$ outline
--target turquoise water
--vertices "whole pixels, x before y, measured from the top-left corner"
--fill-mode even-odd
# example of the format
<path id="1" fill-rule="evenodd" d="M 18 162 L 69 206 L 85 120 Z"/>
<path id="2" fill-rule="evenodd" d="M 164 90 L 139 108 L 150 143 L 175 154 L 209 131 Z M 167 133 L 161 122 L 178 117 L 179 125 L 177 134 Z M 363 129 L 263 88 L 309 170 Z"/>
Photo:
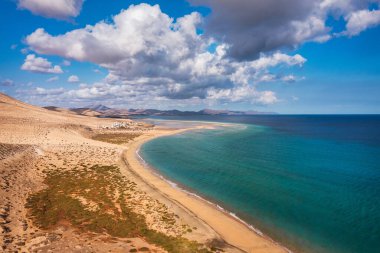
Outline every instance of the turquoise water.
<path id="1" fill-rule="evenodd" d="M 177 135 L 159 138 L 145 144 L 140 152 L 145 161 L 167 178 L 200 195 L 220 205 L 295 252 L 380 252 L 380 145 L 379 141 L 380 122 L 379 118 L 363 120 L 362 118 L 338 119 L 289 119 L 273 117 L 265 120 L 219 118 L 214 120 L 245 123 L 216 129 L 191 131 Z M 348 128 L 342 122 L 351 122 Z"/>

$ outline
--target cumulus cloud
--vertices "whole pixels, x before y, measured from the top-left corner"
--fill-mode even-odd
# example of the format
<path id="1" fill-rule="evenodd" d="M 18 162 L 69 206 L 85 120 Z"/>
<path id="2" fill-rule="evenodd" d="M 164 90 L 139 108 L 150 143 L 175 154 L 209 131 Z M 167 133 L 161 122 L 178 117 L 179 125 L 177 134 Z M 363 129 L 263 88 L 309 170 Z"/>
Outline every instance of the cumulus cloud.
<path id="1" fill-rule="evenodd" d="M 228 0 L 190 0 L 193 4 L 211 7 L 211 13 L 206 20 L 205 29 L 207 35 L 218 38 L 231 46 L 228 51 L 229 55 L 239 60 L 246 60 L 258 58 L 262 52 L 270 52 L 286 48 L 292 49 L 307 41 L 325 42 L 333 37 L 332 28 L 326 26 L 327 19 L 332 16 L 338 20 L 341 16 L 349 22 L 347 27 L 349 36 L 359 34 L 356 32 L 349 32 L 351 26 L 355 27 L 353 31 L 363 30 L 372 25 L 379 24 L 377 11 L 369 11 L 370 4 L 378 4 L 379 0 L 264 0 L 236 0 L 232 1 Z M 350 21 L 351 15 L 355 20 Z M 361 10 L 358 14 L 354 13 Z M 352 25 L 349 23 L 356 23 Z"/>
<path id="2" fill-rule="evenodd" d="M 36 88 L 32 90 L 32 95 L 59 95 L 64 93 L 65 91 L 65 89 L 63 88 L 47 89 L 39 87 Z"/>
<path id="3" fill-rule="evenodd" d="M 195 28 L 195 26 L 200 20 L 199 14 L 193 13 L 184 17 L 179 19 L 174 23 L 172 19 L 161 11 L 158 5 L 152 6 L 146 4 L 142 4 L 137 6 L 132 6 L 113 17 L 114 24 L 110 24 L 102 21 L 94 26 L 89 25 L 82 29 L 78 29 L 56 37 L 50 35 L 42 29 L 37 29 L 35 32 L 28 36 L 26 40 L 33 50 L 46 54 L 53 54 L 62 56 L 80 61 L 89 61 L 103 65 L 121 63 L 127 60 L 131 57 L 151 57 L 151 60 L 159 60 L 164 59 L 168 61 L 174 61 L 181 58 L 186 58 L 192 54 L 191 49 L 198 45 L 193 43 L 198 39 Z M 131 64 L 126 61 L 125 64 Z"/>
<path id="4" fill-rule="evenodd" d="M 22 9 L 26 9 L 33 13 L 33 14 L 43 16 L 49 18 L 53 18 L 57 19 L 66 20 L 70 18 L 78 16 L 81 10 L 84 0 L 53 0 L 49 1 L 45 0 L 18 0 L 18 8 Z"/>
<path id="5" fill-rule="evenodd" d="M 215 36 L 220 39 L 231 45 L 228 54 L 240 60 L 254 59 L 259 57 L 260 53 L 267 52 L 284 48 L 292 48 L 305 41 L 310 40 L 318 40 L 329 32 L 325 26 L 323 17 L 320 16 L 317 10 L 319 1 L 301 0 L 268 0 L 264 1 L 258 0 L 237 0 L 233 1 L 225 0 L 192 0 L 193 3 L 210 7 L 212 11 L 206 23 L 206 33 L 211 36 Z"/>
<path id="6" fill-rule="evenodd" d="M 224 102 L 242 102 L 249 101 L 255 104 L 268 105 L 273 104 L 279 101 L 276 95 L 273 91 L 259 91 L 249 86 L 243 86 L 230 89 L 225 89 L 217 90 L 213 89 L 209 90 L 209 100 L 216 100 Z"/>
<path id="7" fill-rule="evenodd" d="M 216 41 L 196 32 L 202 20 L 199 13 L 192 13 L 174 20 L 160 10 L 158 5 L 152 6 L 145 4 L 131 6 L 114 17 L 111 23 L 102 21 L 94 25 L 88 25 L 84 28 L 73 30 L 61 35 L 54 36 L 40 28 L 25 38 L 31 50 L 41 54 L 56 55 L 72 60 L 92 62 L 108 70 L 109 74 L 105 80 L 99 84 L 68 92 L 68 96 L 83 98 L 107 97 L 124 95 L 131 98 L 136 96 L 165 99 L 217 99 L 224 100 L 223 94 L 231 94 L 231 101 L 239 101 L 243 99 L 269 105 L 269 101 L 276 102 L 274 93 L 259 92 L 255 86 L 260 81 L 260 77 L 271 68 L 302 66 L 307 60 L 300 55 L 288 55 L 278 52 L 271 54 L 261 54 L 258 60 L 240 62 L 226 55 L 231 45 L 218 41 L 215 51 L 210 51 L 209 46 Z M 244 96 L 237 95 L 246 91 L 249 92 Z"/>
<path id="8" fill-rule="evenodd" d="M 28 54 L 22 66 L 21 67 L 22 70 L 24 70 L 37 73 L 48 73 L 59 74 L 63 73 L 63 72 L 60 66 L 56 65 L 53 66 L 51 62 L 50 62 L 46 59 L 41 57 L 37 57 L 33 54 Z"/>
<path id="9" fill-rule="evenodd" d="M 285 82 L 289 83 L 293 83 L 299 80 L 303 80 L 306 78 L 302 77 L 298 77 L 292 74 L 284 76 L 281 79 Z"/>
<path id="10" fill-rule="evenodd" d="M 296 65 L 301 66 L 306 62 L 305 58 L 298 54 L 292 56 L 277 52 L 276 53 L 270 56 L 265 56 L 263 55 L 258 59 L 252 62 L 253 67 L 256 69 L 268 69 L 266 68 L 277 66 L 281 64 L 292 66 Z"/>
<path id="11" fill-rule="evenodd" d="M 208 89 L 206 98 L 202 99 L 198 97 L 194 97 L 178 100 L 174 100 L 160 95 L 162 92 L 162 86 L 157 89 L 149 89 L 140 86 L 136 89 L 135 85 L 116 84 L 111 84 L 100 82 L 89 85 L 80 85 L 77 89 L 66 90 L 62 88 L 54 89 L 37 88 L 23 92 L 30 98 L 47 104 L 52 103 L 60 103 L 64 105 L 74 104 L 76 107 L 79 104 L 84 106 L 95 101 L 101 101 L 104 103 L 118 107 L 123 107 L 128 106 L 136 108 L 146 108 L 157 107 L 166 108 L 175 106 L 182 107 L 194 106 L 196 104 L 205 106 L 223 103 L 233 103 L 246 102 L 257 105 L 270 105 L 280 101 L 274 92 L 268 90 L 260 91 L 251 86 L 240 86 L 224 89 L 218 89 L 214 88 Z"/>
<path id="12" fill-rule="evenodd" d="M 269 73 L 264 73 L 259 79 L 260 82 L 272 82 L 281 81 L 287 83 L 293 83 L 304 79 L 304 77 L 298 77 L 292 74 L 286 75 L 284 76 L 280 74 L 274 74 L 267 72 Z"/>
<path id="13" fill-rule="evenodd" d="M 368 28 L 376 26 L 380 24 L 380 10 L 360 10 L 355 12 L 354 12 L 347 16 L 346 19 L 347 21 L 345 34 L 349 36 L 353 36 L 357 35 Z"/>
<path id="14" fill-rule="evenodd" d="M 79 82 L 79 77 L 75 75 L 71 75 L 68 79 L 67 81 L 71 83 L 75 83 Z"/>

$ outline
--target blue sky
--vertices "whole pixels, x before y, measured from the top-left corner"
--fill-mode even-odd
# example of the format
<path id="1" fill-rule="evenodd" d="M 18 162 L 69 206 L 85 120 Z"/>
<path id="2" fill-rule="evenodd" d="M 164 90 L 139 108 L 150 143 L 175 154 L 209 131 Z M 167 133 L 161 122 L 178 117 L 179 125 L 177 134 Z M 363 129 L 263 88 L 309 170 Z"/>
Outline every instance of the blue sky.
<path id="1" fill-rule="evenodd" d="M 284 113 L 380 113 L 380 14 L 378 1 L 338 1 L 330 0 L 312 1 L 308 4 L 299 0 L 261 2 L 257 0 L 236 0 L 232 6 L 230 1 L 197 0 L 185 1 L 109 1 L 95 0 L 89 1 L 71 0 L 72 6 L 60 5 L 60 0 L 53 6 L 45 6 L 41 0 L 26 0 L 14 1 L 6 0 L 0 2 L 1 15 L 0 30 L 2 40 L 0 44 L 0 91 L 32 104 L 71 107 L 100 103 L 115 107 L 196 110 L 204 108 L 269 111 Z M 86 25 L 93 26 L 85 30 Z"/>

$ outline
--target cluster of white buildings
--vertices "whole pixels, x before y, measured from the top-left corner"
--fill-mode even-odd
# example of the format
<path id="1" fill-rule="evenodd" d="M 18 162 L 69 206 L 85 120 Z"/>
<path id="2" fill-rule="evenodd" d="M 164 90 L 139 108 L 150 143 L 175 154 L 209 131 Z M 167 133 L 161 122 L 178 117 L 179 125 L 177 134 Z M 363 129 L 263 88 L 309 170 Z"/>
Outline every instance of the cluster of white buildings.
<path id="1" fill-rule="evenodd" d="M 140 122 L 130 121 L 126 121 L 122 122 L 115 122 L 111 124 L 113 125 L 107 126 L 103 126 L 105 125 L 98 127 L 101 129 L 121 129 L 121 128 L 125 129 L 129 129 L 141 126 L 144 126 L 144 124 Z"/>

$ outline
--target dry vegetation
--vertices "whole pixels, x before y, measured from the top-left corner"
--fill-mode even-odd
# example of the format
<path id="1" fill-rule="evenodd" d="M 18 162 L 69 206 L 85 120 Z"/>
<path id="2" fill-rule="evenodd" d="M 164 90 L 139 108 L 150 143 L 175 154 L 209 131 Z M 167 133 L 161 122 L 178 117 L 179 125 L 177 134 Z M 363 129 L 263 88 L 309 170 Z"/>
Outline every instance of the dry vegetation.
<path id="1" fill-rule="evenodd" d="M 11 144 L 0 143 L 0 160 L 3 160 L 18 153 L 23 151 L 29 147 L 27 145 L 23 145 Z"/>
<path id="2" fill-rule="evenodd" d="M 137 137 L 141 135 L 141 133 L 137 133 L 119 132 L 113 132 L 109 133 L 103 133 L 95 134 L 92 138 L 92 139 L 109 143 L 116 144 L 123 144 L 127 143 Z"/>
<path id="3" fill-rule="evenodd" d="M 88 167 L 84 165 L 80 165 L 79 167 L 68 170 L 61 169 L 47 170 L 47 176 L 44 182 L 49 187 L 29 197 L 27 206 L 30 210 L 34 222 L 42 228 L 47 229 L 51 228 L 63 221 L 67 221 L 83 232 L 106 233 L 114 237 L 128 238 L 141 237 L 150 243 L 154 244 L 161 247 L 169 252 L 210 252 L 207 248 L 194 241 L 191 241 L 180 236 L 171 236 L 149 228 L 147 224 L 144 216 L 133 211 L 133 207 L 136 203 L 132 196 L 137 191 L 136 184 L 122 176 L 117 166 L 96 166 Z M 173 213 L 164 210 L 159 213 L 166 226 L 170 227 L 175 225 L 176 219 Z M 145 250 L 140 249 L 140 251 L 150 251 L 146 247 Z M 131 248 L 132 252 L 136 248 Z"/>

